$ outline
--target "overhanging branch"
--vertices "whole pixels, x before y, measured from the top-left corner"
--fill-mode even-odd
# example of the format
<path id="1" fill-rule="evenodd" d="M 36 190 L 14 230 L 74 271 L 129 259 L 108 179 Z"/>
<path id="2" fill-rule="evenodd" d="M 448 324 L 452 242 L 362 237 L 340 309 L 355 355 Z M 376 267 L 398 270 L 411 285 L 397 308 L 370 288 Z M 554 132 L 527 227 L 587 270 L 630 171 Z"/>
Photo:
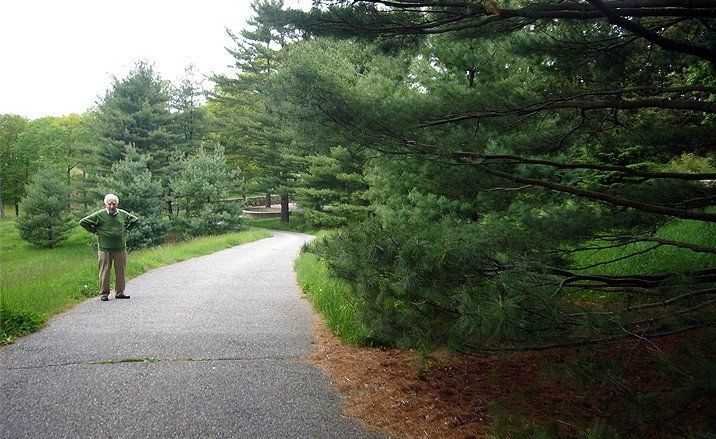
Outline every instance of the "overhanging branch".
<path id="1" fill-rule="evenodd" d="M 603 13 L 610 23 L 635 34 L 669 51 L 691 55 L 716 63 L 716 52 L 710 49 L 692 44 L 679 42 L 665 37 L 633 21 L 627 19 L 623 17 L 608 5 L 600 0 L 585 0 L 598 10 Z"/>
<path id="2" fill-rule="evenodd" d="M 716 214 L 711 213 L 686 210 L 656 205 L 618 197 L 595 191 L 575 187 L 553 182 L 531 178 L 518 176 L 502 171 L 494 169 L 484 164 L 475 162 L 472 158 L 458 155 L 452 156 L 460 162 L 484 171 L 490 174 L 516 183 L 532 185 L 542 187 L 559 192 L 567 193 L 584 198 L 601 201 L 613 205 L 632 208 L 639 211 L 685 219 L 689 219 L 710 222 L 716 222 Z"/>
<path id="3" fill-rule="evenodd" d="M 487 155 L 476 153 L 475 152 L 454 152 L 455 156 L 475 158 L 482 160 L 507 160 L 519 163 L 543 165 L 563 169 L 590 169 L 608 172 L 618 172 L 649 179 L 672 179 L 692 181 L 707 180 L 716 180 L 716 173 L 688 173 L 666 172 L 656 172 L 644 171 L 623 166 L 586 163 L 563 163 L 546 160 L 534 159 L 508 154 Z"/>

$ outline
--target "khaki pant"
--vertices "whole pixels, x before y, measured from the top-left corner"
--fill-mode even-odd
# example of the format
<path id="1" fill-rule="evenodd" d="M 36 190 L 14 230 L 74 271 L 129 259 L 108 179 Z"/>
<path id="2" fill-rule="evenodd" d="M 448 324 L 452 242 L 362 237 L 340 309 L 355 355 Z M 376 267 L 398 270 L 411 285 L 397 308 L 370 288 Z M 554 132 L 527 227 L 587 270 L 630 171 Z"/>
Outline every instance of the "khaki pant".
<path id="1" fill-rule="evenodd" d="M 126 254 L 126 250 L 108 251 L 100 251 L 98 253 L 99 277 L 99 281 L 100 291 L 102 295 L 108 295 L 110 291 L 110 281 L 112 264 L 114 264 L 115 276 L 115 291 L 117 295 L 123 295 L 125 288 L 125 278 Z"/>

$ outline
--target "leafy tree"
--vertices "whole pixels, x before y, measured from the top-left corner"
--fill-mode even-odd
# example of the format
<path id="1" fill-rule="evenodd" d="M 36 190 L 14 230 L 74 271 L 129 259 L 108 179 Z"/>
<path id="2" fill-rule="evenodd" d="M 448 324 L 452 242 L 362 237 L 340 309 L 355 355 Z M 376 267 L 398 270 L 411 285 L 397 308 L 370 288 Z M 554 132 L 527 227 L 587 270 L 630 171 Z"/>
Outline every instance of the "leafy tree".
<path id="1" fill-rule="evenodd" d="M 69 212 L 69 188 L 65 179 L 53 167 L 45 167 L 33 176 L 27 188 L 27 194 L 22 200 L 25 214 L 17 218 L 16 223 L 21 239 L 40 247 L 51 248 L 66 240 L 75 226 L 74 218 Z"/>
<path id="2" fill-rule="evenodd" d="M 124 154 L 124 159 L 114 164 L 108 176 L 101 179 L 99 183 L 100 194 L 113 193 L 119 197 L 121 208 L 140 217 L 140 223 L 127 232 L 127 246 L 130 250 L 151 247 L 164 243 L 169 230 L 169 222 L 165 211 L 162 205 L 162 188 L 160 183 L 154 179 L 148 168 L 151 158 L 145 154 L 140 154 L 136 148 L 128 146 Z"/>
<path id="3" fill-rule="evenodd" d="M 202 147 L 194 154 L 181 162 L 179 171 L 171 183 L 174 194 L 185 211 L 185 215 L 176 219 L 177 226 L 182 233 L 189 236 L 209 235 L 241 230 L 241 204 L 226 200 L 236 189 L 237 173 L 230 170 L 227 164 L 222 146 L 217 146 L 211 155 Z"/>
<path id="4" fill-rule="evenodd" d="M 15 145 L 15 153 L 13 158 L 14 170 L 7 180 L 9 191 L 7 195 L 8 201 L 15 204 L 16 217 L 19 213 L 19 202 L 25 196 L 28 183 L 40 167 L 43 155 L 47 154 L 47 150 L 59 149 L 63 148 L 66 141 L 65 132 L 55 123 L 53 117 L 45 117 L 28 122 L 18 136 Z"/>
<path id="5" fill-rule="evenodd" d="M 93 148 L 96 143 L 95 135 L 90 125 L 91 115 L 70 114 L 60 117 L 46 117 L 29 121 L 17 138 L 16 171 L 12 177 L 19 182 L 27 182 L 30 176 L 38 168 L 45 165 L 60 166 L 70 187 L 72 200 L 86 202 L 86 179 L 79 176 L 80 172 L 86 177 L 86 171 L 93 163 Z M 16 184 L 15 192 L 19 195 L 12 198 L 17 202 L 25 190 Z"/>
<path id="6" fill-rule="evenodd" d="M 200 143 L 208 134 L 208 124 L 206 110 L 202 105 L 203 98 L 205 93 L 203 81 L 198 79 L 193 65 L 189 65 L 185 70 L 184 77 L 181 78 L 178 86 L 174 87 L 172 95 L 172 106 L 174 110 L 175 128 L 179 135 L 179 148 L 184 155 L 192 154 L 198 147 Z"/>
<path id="7" fill-rule="evenodd" d="M 278 94 L 272 93 L 274 76 L 279 65 L 278 61 L 282 51 L 295 37 L 291 29 L 278 24 L 277 19 L 283 9 L 283 0 L 256 0 L 251 5 L 254 15 L 247 23 L 252 27 L 241 31 L 240 35 L 228 34 L 236 44 L 236 48 L 227 50 L 234 56 L 237 77 L 219 76 L 214 78 L 217 86 L 212 98 L 218 111 L 214 120 L 222 142 L 232 149 L 232 154 L 237 153 L 246 157 L 250 165 L 244 168 L 253 171 L 250 175 L 252 189 L 267 193 L 267 200 L 270 200 L 270 193 L 278 193 L 281 197 L 281 221 L 289 221 L 288 201 L 293 188 L 298 165 L 290 150 L 292 135 L 281 119 L 279 109 L 283 101 Z"/>
<path id="8" fill-rule="evenodd" d="M 27 123 L 26 119 L 20 116 L 11 114 L 0 115 L 0 217 L 4 218 L 5 214 L 3 202 L 17 203 L 20 197 L 21 189 L 24 185 L 21 178 L 25 173 L 25 169 L 26 163 L 16 143 L 18 136 L 24 129 Z"/>
<path id="9" fill-rule="evenodd" d="M 164 178 L 167 166 L 170 162 L 174 148 L 180 138 L 175 133 L 173 116 L 170 111 L 171 101 L 170 84 L 160 78 L 151 64 L 141 61 L 136 63 L 135 68 L 123 79 L 114 78 L 112 86 L 99 103 L 95 117 L 95 128 L 104 140 L 99 149 L 100 161 L 96 170 L 98 175 L 105 174 L 112 164 L 124 159 L 127 144 L 135 147 L 140 154 L 150 154 L 149 170 L 160 180 Z"/>

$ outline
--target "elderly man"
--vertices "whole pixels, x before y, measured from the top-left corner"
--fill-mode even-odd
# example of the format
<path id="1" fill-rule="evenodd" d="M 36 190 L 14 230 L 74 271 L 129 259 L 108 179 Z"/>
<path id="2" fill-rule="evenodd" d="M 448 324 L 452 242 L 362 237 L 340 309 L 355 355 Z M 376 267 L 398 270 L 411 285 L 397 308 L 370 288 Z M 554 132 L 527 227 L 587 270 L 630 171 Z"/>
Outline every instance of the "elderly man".
<path id="1" fill-rule="evenodd" d="M 102 301 L 109 301 L 111 268 L 114 263 L 115 275 L 115 299 L 130 299 L 129 295 L 124 294 L 125 286 L 126 246 L 126 232 L 137 224 L 140 220 L 135 216 L 119 208 L 119 198 L 113 194 L 107 194 L 104 199 L 105 209 L 100 210 L 80 220 L 79 224 L 91 233 L 95 233 L 98 237 L 99 283 Z"/>

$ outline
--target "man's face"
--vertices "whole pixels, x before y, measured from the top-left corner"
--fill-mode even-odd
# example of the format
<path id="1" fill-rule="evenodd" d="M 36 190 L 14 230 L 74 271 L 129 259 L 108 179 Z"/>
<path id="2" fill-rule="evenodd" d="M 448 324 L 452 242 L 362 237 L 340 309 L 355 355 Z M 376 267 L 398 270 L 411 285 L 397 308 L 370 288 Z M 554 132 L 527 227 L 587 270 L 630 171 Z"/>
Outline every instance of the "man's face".
<path id="1" fill-rule="evenodd" d="M 113 213 L 117 211 L 119 203 L 117 200 L 111 199 L 106 201 L 105 200 L 105 205 L 109 212 Z"/>

